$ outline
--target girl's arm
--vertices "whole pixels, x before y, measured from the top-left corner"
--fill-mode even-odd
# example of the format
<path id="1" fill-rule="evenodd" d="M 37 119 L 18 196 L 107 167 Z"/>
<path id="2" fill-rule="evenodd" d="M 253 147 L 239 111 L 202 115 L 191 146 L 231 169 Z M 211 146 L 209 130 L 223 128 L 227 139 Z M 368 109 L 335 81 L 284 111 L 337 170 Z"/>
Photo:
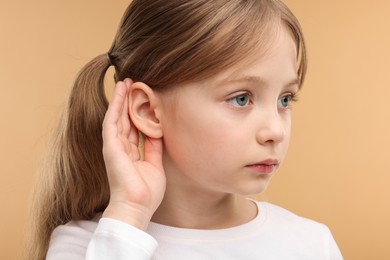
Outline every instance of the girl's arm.
<path id="1" fill-rule="evenodd" d="M 93 260 L 130 259 L 143 260 L 150 259 L 154 252 L 157 246 L 156 240 L 146 233 L 138 229 L 123 222 L 112 219 L 102 218 L 98 223 L 94 220 L 86 220 L 72 221 L 64 225 L 58 226 L 52 234 L 49 249 L 46 256 L 47 260 Z"/>
<path id="2" fill-rule="evenodd" d="M 112 219 L 105 218 L 101 219 L 92 239 L 89 243 L 85 260 L 109 260 L 113 259 L 122 260 L 130 259 L 143 260 L 147 260 L 151 258 L 157 246 L 155 239 L 146 233 L 130 225 L 124 224 L 123 222 Z"/>

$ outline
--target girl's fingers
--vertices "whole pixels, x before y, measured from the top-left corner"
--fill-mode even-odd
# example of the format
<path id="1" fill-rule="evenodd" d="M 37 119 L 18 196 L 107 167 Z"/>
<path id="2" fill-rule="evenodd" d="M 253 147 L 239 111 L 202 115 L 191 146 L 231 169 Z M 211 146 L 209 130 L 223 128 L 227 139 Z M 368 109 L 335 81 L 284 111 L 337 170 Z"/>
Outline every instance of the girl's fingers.
<path id="1" fill-rule="evenodd" d="M 114 92 L 113 98 L 109 106 L 104 119 L 103 126 L 103 138 L 107 138 L 110 136 L 116 136 L 118 133 L 118 122 L 122 113 L 124 100 L 127 94 L 127 90 L 126 85 L 122 82 L 118 82 Z"/>
<path id="2" fill-rule="evenodd" d="M 124 82 L 123 82 L 126 87 L 126 93 L 124 101 L 122 108 L 121 118 L 120 120 L 122 129 L 121 133 L 125 136 L 128 137 L 130 133 L 131 129 L 131 122 L 129 114 L 129 104 L 128 91 L 131 86 L 133 82 L 129 79 L 125 79 Z"/>
<path id="3" fill-rule="evenodd" d="M 130 102 L 131 102 L 128 97 L 128 95 L 127 94 L 127 98 L 126 103 L 127 101 L 126 109 L 127 110 L 122 113 L 125 114 L 125 112 L 128 119 L 129 125 L 129 130 L 128 139 L 131 144 L 137 147 L 138 147 L 139 139 L 138 130 L 131 121 L 130 114 L 131 105 Z M 132 84 L 133 84 L 133 81 L 129 79 L 125 79 L 124 83 L 127 85 L 128 89 L 130 89 Z"/>

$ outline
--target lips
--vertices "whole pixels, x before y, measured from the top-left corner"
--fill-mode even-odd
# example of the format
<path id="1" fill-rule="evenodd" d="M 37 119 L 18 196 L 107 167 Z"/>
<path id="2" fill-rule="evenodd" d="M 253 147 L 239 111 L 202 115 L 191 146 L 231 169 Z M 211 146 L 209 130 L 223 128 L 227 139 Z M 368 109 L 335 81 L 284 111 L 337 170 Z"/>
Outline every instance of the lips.
<path id="1" fill-rule="evenodd" d="M 247 165 L 246 168 L 248 168 L 262 174 L 268 174 L 274 172 L 279 165 L 279 161 L 275 159 L 269 159 L 256 163 Z"/>

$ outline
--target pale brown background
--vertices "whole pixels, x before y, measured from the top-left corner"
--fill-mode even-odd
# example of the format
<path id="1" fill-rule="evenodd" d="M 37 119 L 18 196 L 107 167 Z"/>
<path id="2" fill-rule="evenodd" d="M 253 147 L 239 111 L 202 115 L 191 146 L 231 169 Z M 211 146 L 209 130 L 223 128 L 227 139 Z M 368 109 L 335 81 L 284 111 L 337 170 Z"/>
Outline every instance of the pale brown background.
<path id="1" fill-rule="evenodd" d="M 293 136 L 288 157 L 267 191 L 261 198 L 283 206 L 299 214 L 327 224 L 331 229 L 346 259 L 390 259 L 390 205 L 389 201 L 390 189 L 390 112 L 390 2 L 386 0 L 365 1 L 361 0 L 285 0 L 299 18 L 304 29 L 308 45 L 310 66 L 300 101 L 294 108 Z M 1 92 L 0 111 L 1 126 L 0 131 L 0 259 L 19 259 L 26 227 L 28 203 L 35 178 L 48 140 L 63 105 L 73 79 L 80 67 L 95 56 L 108 50 L 118 23 L 128 1 L 88 0 L 51 1 L 47 0 L 27 1 L 10 1 L 0 0 L 0 88 Z"/>

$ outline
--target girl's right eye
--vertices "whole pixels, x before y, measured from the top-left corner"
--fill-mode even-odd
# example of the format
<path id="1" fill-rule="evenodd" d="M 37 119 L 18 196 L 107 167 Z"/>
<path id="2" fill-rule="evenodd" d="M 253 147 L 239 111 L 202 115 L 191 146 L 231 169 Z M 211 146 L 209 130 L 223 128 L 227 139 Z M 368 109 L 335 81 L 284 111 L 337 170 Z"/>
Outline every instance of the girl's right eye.
<path id="1" fill-rule="evenodd" d="M 236 96 L 227 100 L 227 102 L 237 107 L 242 107 L 247 106 L 250 102 L 250 94 L 248 93 L 244 93 Z"/>

